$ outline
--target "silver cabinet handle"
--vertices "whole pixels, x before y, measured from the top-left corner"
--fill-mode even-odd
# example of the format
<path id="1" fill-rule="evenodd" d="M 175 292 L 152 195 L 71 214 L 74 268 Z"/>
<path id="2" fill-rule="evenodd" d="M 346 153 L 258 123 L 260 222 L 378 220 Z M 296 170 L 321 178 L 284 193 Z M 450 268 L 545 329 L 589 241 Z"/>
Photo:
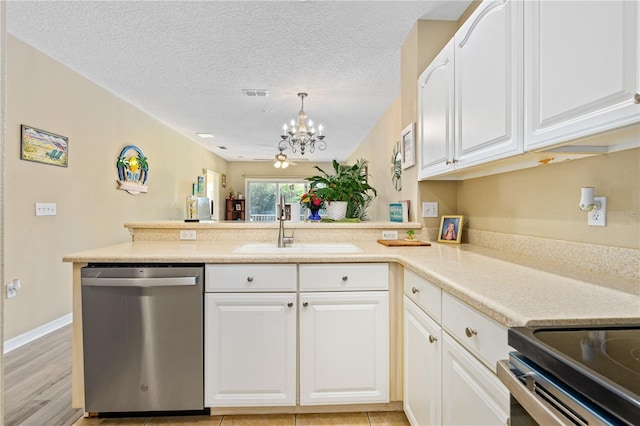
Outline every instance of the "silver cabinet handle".
<path id="1" fill-rule="evenodd" d="M 293 307 L 293 303 L 291 302 L 290 302 L 286 305 L 290 308 Z"/>
<path id="2" fill-rule="evenodd" d="M 639 104 L 640 104 L 640 93 L 636 93 L 635 95 L 634 93 L 634 103 Z"/>
<path id="3" fill-rule="evenodd" d="M 430 343 L 434 343 L 437 342 L 438 339 L 434 336 L 433 335 L 429 335 L 429 341 Z"/>
<path id="4" fill-rule="evenodd" d="M 249 283 L 253 282 L 254 278 L 252 276 L 248 276 L 247 278 L 247 282 L 251 282 Z"/>
<path id="5" fill-rule="evenodd" d="M 345 282 L 348 280 L 348 276 L 342 276 L 342 281 Z"/>
<path id="6" fill-rule="evenodd" d="M 455 159 L 452 161 L 454 164 L 459 162 L 459 160 L 457 159 Z"/>
<path id="7" fill-rule="evenodd" d="M 420 290 L 418 288 L 414 287 L 413 286 L 411 290 L 413 294 L 415 294 L 419 293 Z"/>
<path id="8" fill-rule="evenodd" d="M 448 160 L 446 160 L 445 163 L 446 165 L 450 165 L 452 162 Z"/>
<path id="9" fill-rule="evenodd" d="M 467 327 L 466 326 L 465 331 L 466 336 L 470 338 L 477 334 L 477 330 L 473 329 L 469 327 Z"/>
<path id="10" fill-rule="evenodd" d="M 308 306 L 308 302 L 303 302 L 303 306 L 306 307 Z"/>

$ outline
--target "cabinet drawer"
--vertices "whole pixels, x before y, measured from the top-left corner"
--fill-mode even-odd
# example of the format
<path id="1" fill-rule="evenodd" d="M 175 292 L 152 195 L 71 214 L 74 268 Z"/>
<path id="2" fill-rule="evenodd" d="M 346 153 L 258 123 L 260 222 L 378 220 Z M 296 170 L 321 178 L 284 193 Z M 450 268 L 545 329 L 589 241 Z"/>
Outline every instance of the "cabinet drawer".
<path id="1" fill-rule="evenodd" d="M 296 291 L 297 287 L 296 275 L 296 264 L 210 264 L 206 266 L 206 292 L 245 292 L 280 291 Z"/>
<path id="2" fill-rule="evenodd" d="M 442 325 L 452 336 L 490 368 L 495 374 L 497 361 L 506 358 L 509 352 L 507 340 L 507 328 L 446 293 L 442 297 Z"/>
<path id="3" fill-rule="evenodd" d="M 388 290 L 389 272 L 388 263 L 372 263 L 368 264 L 356 263 L 347 263 L 343 264 L 304 264 L 300 265 L 300 291 L 306 291 L 371 290 Z"/>
<path id="4" fill-rule="evenodd" d="M 441 297 L 442 293 L 441 289 L 422 278 L 410 270 L 405 269 L 404 274 L 404 294 L 418 305 L 423 310 L 433 318 L 437 323 L 441 323 Z"/>

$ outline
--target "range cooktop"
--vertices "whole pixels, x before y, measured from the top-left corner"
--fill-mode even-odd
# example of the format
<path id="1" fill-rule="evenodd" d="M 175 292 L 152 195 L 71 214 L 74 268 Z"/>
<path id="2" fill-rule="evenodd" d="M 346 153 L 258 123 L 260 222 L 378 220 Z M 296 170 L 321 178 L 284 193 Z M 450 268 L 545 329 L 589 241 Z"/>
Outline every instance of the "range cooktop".
<path id="1" fill-rule="evenodd" d="M 536 328 L 517 327 L 510 329 L 508 343 L 525 357 L 556 377 L 571 389 L 587 398 L 597 405 L 623 419 L 633 419 L 633 424 L 640 419 L 640 326 L 600 326 L 596 327 L 559 327 Z"/>

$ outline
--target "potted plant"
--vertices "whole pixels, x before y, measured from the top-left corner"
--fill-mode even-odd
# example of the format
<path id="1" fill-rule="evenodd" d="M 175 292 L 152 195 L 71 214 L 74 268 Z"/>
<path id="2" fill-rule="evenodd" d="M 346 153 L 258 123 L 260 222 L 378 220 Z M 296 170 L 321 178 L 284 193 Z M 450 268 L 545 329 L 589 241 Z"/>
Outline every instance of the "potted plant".
<path id="1" fill-rule="evenodd" d="M 377 194 L 376 190 L 368 184 L 368 175 L 367 170 L 368 160 L 360 159 L 353 165 L 340 164 L 334 159 L 332 164 L 334 173 L 328 173 L 318 166 L 314 166 L 321 174 L 306 178 L 305 179 L 311 183 L 310 186 L 322 199 L 327 201 L 327 217 L 331 219 L 338 220 L 344 217 L 362 219 L 366 216 L 366 209 Z M 330 213 L 331 206 L 337 203 L 342 205 L 343 212 L 342 216 Z"/>

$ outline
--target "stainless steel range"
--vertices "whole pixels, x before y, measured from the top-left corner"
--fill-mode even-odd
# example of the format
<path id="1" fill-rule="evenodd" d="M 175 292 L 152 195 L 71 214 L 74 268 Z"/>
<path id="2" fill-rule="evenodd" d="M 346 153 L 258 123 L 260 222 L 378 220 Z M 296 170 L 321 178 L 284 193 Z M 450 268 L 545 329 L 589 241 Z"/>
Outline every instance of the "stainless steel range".
<path id="1" fill-rule="evenodd" d="M 640 425 L 640 326 L 599 326 L 595 327 L 579 327 L 513 328 L 509 330 L 508 344 L 518 352 L 511 352 L 509 361 L 499 361 L 498 376 L 509 389 L 516 406 L 521 406 L 538 424 L 583 425 Z M 516 424 L 519 416 L 512 412 L 512 424 Z"/>

